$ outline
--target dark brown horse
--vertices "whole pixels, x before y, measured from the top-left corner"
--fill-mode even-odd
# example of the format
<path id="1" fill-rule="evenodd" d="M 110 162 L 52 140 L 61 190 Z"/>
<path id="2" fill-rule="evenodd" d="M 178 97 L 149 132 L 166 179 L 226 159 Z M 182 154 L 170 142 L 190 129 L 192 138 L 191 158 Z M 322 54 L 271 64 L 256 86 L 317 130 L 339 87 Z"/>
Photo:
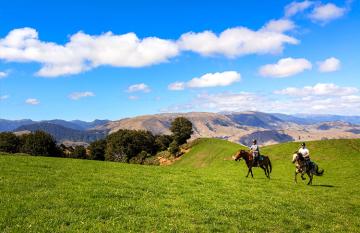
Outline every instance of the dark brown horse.
<path id="1" fill-rule="evenodd" d="M 251 172 L 251 176 L 253 177 L 252 167 L 259 167 L 263 169 L 265 173 L 266 177 L 268 177 L 270 180 L 270 174 L 272 171 L 272 166 L 269 157 L 264 155 L 261 155 L 262 158 L 259 158 L 258 162 L 256 165 L 254 162 L 252 153 L 244 150 L 239 150 L 233 157 L 233 159 L 236 161 L 243 159 L 244 159 L 248 168 L 248 172 L 246 176 L 247 178 Z"/>
<path id="2" fill-rule="evenodd" d="M 318 165 L 313 162 L 311 162 L 311 165 L 307 164 L 306 165 L 305 159 L 301 153 L 296 152 L 293 154 L 293 158 L 292 162 L 296 165 L 294 181 L 297 183 L 297 174 L 301 173 L 301 177 L 304 181 L 306 179 L 302 176 L 306 173 L 308 175 L 309 179 L 308 185 L 312 185 L 313 175 L 319 176 L 322 176 L 324 172 L 324 170 L 319 170 L 319 169 Z"/>

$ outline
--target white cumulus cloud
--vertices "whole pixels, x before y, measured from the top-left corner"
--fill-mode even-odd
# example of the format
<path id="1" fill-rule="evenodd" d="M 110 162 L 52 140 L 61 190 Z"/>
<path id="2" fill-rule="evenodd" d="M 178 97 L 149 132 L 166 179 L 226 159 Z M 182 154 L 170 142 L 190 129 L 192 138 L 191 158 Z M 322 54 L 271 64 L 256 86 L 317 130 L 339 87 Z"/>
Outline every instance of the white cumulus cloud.
<path id="1" fill-rule="evenodd" d="M 287 57 L 289 58 L 284 58 L 279 60 L 277 63 L 273 64 L 268 64 L 260 67 L 259 69 L 259 73 L 261 76 L 268 77 L 282 78 L 295 75 L 302 72 L 306 70 L 310 70 L 312 68 L 312 64 L 307 60 L 303 58 L 295 58 Z"/>
<path id="2" fill-rule="evenodd" d="M 180 90 L 184 90 L 185 88 L 185 83 L 183 82 L 175 82 L 168 85 L 168 87 L 169 90 L 179 91 Z"/>
<path id="3" fill-rule="evenodd" d="M 332 83 L 319 83 L 313 86 L 306 86 L 302 88 L 290 87 L 281 90 L 277 90 L 273 92 L 276 94 L 279 94 L 293 96 L 345 96 L 352 95 L 360 91 L 357 88 L 353 87 L 341 87 L 336 85 Z"/>
<path id="4" fill-rule="evenodd" d="M 9 95 L 4 95 L 0 96 L 0 101 L 5 100 L 9 98 Z"/>
<path id="5" fill-rule="evenodd" d="M 24 62 L 37 62 L 42 64 L 42 68 L 36 73 L 40 76 L 53 77 L 70 74 L 75 74 L 103 65 L 109 65 L 119 67 L 140 67 L 147 66 L 164 62 L 173 57 L 178 55 L 179 51 L 175 42 L 154 37 L 149 37 L 141 39 L 137 37 L 135 33 L 129 33 L 121 35 L 115 35 L 109 32 L 99 35 L 89 35 L 82 32 L 78 32 L 70 37 L 70 41 L 64 45 L 60 45 L 52 42 L 45 42 L 40 40 L 37 31 L 32 28 L 21 28 L 10 31 L 6 37 L 0 40 L 0 58 L 7 61 Z"/>
<path id="6" fill-rule="evenodd" d="M 241 74 L 235 71 L 226 71 L 224 72 L 207 73 L 199 77 L 195 77 L 189 81 L 185 83 L 186 82 L 177 82 L 171 83 L 168 87 L 168 89 L 173 90 L 182 90 L 186 88 L 202 88 L 211 87 L 224 86 L 228 86 L 241 80 Z"/>
<path id="7" fill-rule="evenodd" d="M 312 20 L 322 23 L 326 23 L 332 20 L 342 17 L 346 12 L 346 8 L 339 7 L 332 3 L 328 3 L 326 4 L 321 4 L 315 7 L 309 16 Z"/>
<path id="8" fill-rule="evenodd" d="M 295 113 L 320 114 L 331 114 L 352 115 L 360 114 L 360 96 L 352 94 L 350 95 L 334 95 L 330 96 L 326 95 L 322 95 L 306 97 L 302 96 L 292 96 L 289 98 L 275 98 L 277 96 L 247 92 L 221 92 L 223 93 L 211 94 L 202 94 L 197 96 L 189 102 L 168 107 L 160 110 L 164 112 L 185 111 L 212 111 L 216 112 L 223 111 L 260 111 L 265 112 L 294 114 Z M 345 94 L 350 92 L 342 92 Z"/>
<path id="9" fill-rule="evenodd" d="M 0 59 L 9 62 L 35 62 L 41 65 L 36 74 L 43 77 L 55 77 L 76 74 L 90 70 L 100 66 L 127 67 L 143 67 L 166 62 L 177 56 L 183 51 L 191 51 L 206 56 L 219 55 L 231 58 L 252 54 L 272 54 L 281 53 L 287 44 L 295 45 L 299 43 L 298 39 L 286 34 L 296 26 L 290 19 L 280 19 L 270 21 L 258 30 L 254 30 L 241 26 L 227 29 L 218 34 L 211 31 L 193 32 L 183 33 L 178 40 L 163 39 L 156 37 L 150 37 L 140 38 L 133 32 L 118 35 L 108 32 L 98 35 L 90 35 L 80 31 L 70 36 L 69 41 L 64 44 L 41 40 L 36 29 L 28 27 L 13 29 L 4 37 L 0 39 Z"/>
<path id="10" fill-rule="evenodd" d="M 289 31 L 295 28 L 295 25 L 293 21 L 286 19 L 280 19 L 278 20 L 272 20 L 267 23 L 262 29 L 262 31 L 277 32 L 281 33 L 282 32 Z"/>
<path id="11" fill-rule="evenodd" d="M 331 57 L 323 61 L 318 62 L 318 68 L 320 72 L 332 72 L 336 71 L 340 69 L 341 64 L 340 60 L 334 57 Z"/>
<path id="12" fill-rule="evenodd" d="M 8 76 L 8 72 L 0 71 L 0 79 L 4 78 Z"/>
<path id="13" fill-rule="evenodd" d="M 140 84 L 135 84 L 128 87 L 127 92 L 144 92 L 146 93 L 151 91 L 150 87 L 144 83 L 138 83 Z"/>
<path id="14" fill-rule="evenodd" d="M 35 98 L 29 98 L 25 100 L 25 103 L 31 105 L 37 105 L 41 102 L 37 99 Z"/>
<path id="15" fill-rule="evenodd" d="M 94 93 L 89 91 L 84 91 L 86 92 L 75 92 L 70 94 L 69 97 L 70 99 L 74 100 L 78 100 L 82 98 L 95 96 L 95 94 Z"/>
<path id="16" fill-rule="evenodd" d="M 290 17 L 302 12 L 310 7 L 314 4 L 314 2 L 305 0 L 306 1 L 298 2 L 292 2 L 285 7 L 285 17 Z"/>
<path id="17" fill-rule="evenodd" d="M 282 52 L 285 44 L 299 44 L 298 40 L 283 33 L 293 28 L 294 24 L 288 20 L 283 20 L 275 21 L 271 21 L 262 28 L 256 31 L 243 27 L 237 27 L 228 29 L 222 32 L 218 35 L 211 31 L 197 32 L 190 32 L 182 35 L 178 42 L 181 49 L 195 52 L 204 56 L 221 55 L 232 58 L 252 54 L 273 54 Z"/>

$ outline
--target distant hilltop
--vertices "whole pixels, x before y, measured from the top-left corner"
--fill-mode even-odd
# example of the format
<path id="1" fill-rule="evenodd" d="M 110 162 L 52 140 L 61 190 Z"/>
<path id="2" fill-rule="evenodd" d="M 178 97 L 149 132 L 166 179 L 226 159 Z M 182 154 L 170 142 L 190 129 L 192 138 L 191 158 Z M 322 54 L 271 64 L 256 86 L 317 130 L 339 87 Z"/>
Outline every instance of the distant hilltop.
<path id="1" fill-rule="evenodd" d="M 87 143 L 105 137 L 107 134 L 115 132 L 120 129 L 148 130 L 155 134 L 170 134 L 169 128 L 172 120 L 179 116 L 183 116 L 189 119 L 193 124 L 194 133 L 193 138 L 205 137 L 214 138 L 222 138 L 230 141 L 247 145 L 255 138 L 263 145 L 273 144 L 290 141 L 298 141 L 319 140 L 339 138 L 360 138 L 360 116 L 318 115 L 292 115 L 267 113 L 251 111 L 245 112 L 224 112 L 220 113 L 200 112 L 178 113 L 167 113 L 150 115 L 146 115 L 112 121 L 108 120 L 97 120 L 90 122 L 77 120 L 73 121 L 58 120 L 37 121 L 33 121 L 29 119 L 16 121 L 0 119 L 0 131 L 26 132 L 28 131 L 43 130 L 53 135 L 59 142 L 76 143 L 83 142 Z"/>

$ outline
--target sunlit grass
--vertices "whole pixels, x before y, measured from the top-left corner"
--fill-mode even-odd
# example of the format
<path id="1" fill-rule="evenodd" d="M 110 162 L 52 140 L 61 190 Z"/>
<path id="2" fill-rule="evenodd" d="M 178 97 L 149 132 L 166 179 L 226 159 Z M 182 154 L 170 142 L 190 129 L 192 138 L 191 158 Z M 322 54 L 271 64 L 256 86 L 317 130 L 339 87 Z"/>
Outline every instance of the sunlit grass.
<path id="1" fill-rule="evenodd" d="M 240 146 L 229 142 L 213 139 L 202 139 L 181 159 L 171 166 L 164 167 L 136 165 L 71 159 L 6 155 L 0 156 L 0 232 L 52 232 L 57 231 L 102 232 L 226 232 L 358 232 L 360 227 L 360 213 L 359 188 L 357 184 L 360 161 L 360 140 L 333 140 L 308 143 L 313 158 L 325 172 L 324 177 L 315 177 L 311 187 L 301 180 L 297 185 L 293 181 L 294 165 L 290 162 L 292 153 L 299 147 L 294 142 L 262 148 L 263 153 L 269 155 L 273 164 L 272 180 L 267 180 L 261 170 L 255 169 L 254 178 L 245 178 L 246 170 L 244 162 L 233 162 L 230 158 Z"/>

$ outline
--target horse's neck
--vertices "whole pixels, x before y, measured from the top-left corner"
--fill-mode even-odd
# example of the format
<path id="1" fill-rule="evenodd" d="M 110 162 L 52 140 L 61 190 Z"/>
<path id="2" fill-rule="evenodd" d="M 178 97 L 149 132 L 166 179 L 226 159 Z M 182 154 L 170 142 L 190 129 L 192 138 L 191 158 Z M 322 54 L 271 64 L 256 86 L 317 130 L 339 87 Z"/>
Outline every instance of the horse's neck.
<path id="1" fill-rule="evenodd" d="M 243 157 L 247 164 L 248 163 L 249 163 L 251 159 L 250 160 L 250 156 L 253 156 L 250 154 L 245 154 L 247 155 Z"/>
<path id="2" fill-rule="evenodd" d="M 245 161 L 249 161 L 249 154 L 246 153 L 243 157 Z"/>

